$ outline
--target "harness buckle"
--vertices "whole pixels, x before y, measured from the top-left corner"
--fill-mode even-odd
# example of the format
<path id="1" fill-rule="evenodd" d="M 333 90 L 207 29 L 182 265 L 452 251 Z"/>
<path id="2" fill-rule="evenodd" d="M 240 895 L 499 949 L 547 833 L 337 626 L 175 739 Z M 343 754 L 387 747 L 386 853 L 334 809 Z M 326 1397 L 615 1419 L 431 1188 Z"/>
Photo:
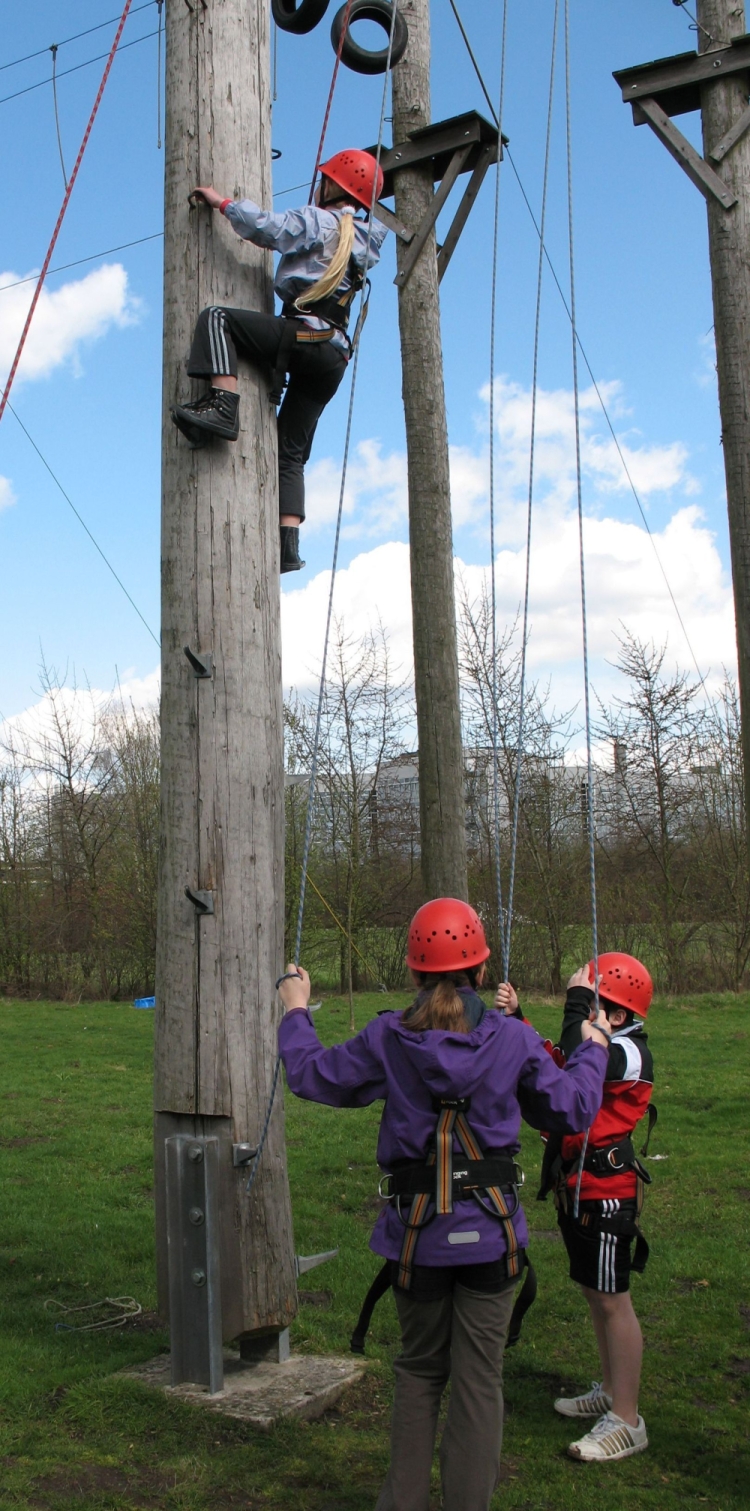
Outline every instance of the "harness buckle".
<path id="1" fill-rule="evenodd" d="M 392 1172 L 388 1172 L 381 1175 L 378 1185 L 378 1196 L 383 1200 L 388 1201 L 392 1199 L 393 1195 L 392 1189 L 387 1191 L 383 1189 L 385 1182 L 389 1182 L 393 1180 Z"/>
<path id="2" fill-rule="evenodd" d="M 625 1162 L 616 1163 L 613 1157 L 615 1155 L 617 1146 L 615 1146 L 609 1150 L 606 1157 L 608 1163 L 613 1171 L 617 1171 L 624 1170 L 626 1167 Z"/>
<path id="3" fill-rule="evenodd" d="M 517 1161 L 513 1161 L 516 1178 L 515 1184 L 517 1188 L 522 1188 L 525 1184 L 525 1173 L 523 1169 Z"/>

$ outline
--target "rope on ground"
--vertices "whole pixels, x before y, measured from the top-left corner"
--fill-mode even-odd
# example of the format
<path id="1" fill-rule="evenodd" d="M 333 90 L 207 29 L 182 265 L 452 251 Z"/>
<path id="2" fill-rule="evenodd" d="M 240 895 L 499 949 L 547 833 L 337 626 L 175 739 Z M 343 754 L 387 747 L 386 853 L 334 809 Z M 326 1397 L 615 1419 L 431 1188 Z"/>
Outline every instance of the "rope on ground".
<path id="1" fill-rule="evenodd" d="M 8 402 L 8 407 L 36 453 L 86 533 L 107 567 L 156 645 L 160 645 L 159 639 L 150 626 L 112 565 L 55 473 L 10 402 Z"/>
<path id="2" fill-rule="evenodd" d="M 74 186 L 121 38 L 132 0 L 125 0 L 125 4 L 94 103 L 71 175 L 66 188 L 61 208 L 43 264 L 0 403 L 0 422 L 5 410 L 30 327 Z"/>
<path id="3" fill-rule="evenodd" d="M 495 186 L 493 228 L 493 247 L 491 285 L 489 422 L 489 497 L 491 598 L 492 732 L 493 784 L 493 828 L 492 841 L 496 891 L 497 925 L 501 945 L 503 980 L 507 980 L 509 963 L 506 957 L 502 886 L 500 841 L 498 746 L 499 728 L 497 661 L 495 526 L 495 493 L 494 400 L 499 211 L 501 172 L 503 103 L 504 99 L 508 0 L 503 0 L 503 9 L 499 93 L 497 115 L 499 139 Z"/>
<path id="4" fill-rule="evenodd" d="M 314 819 L 318 758 L 334 594 L 352 428 L 353 414 L 359 363 L 360 344 L 357 340 L 354 349 L 350 389 L 327 611 L 313 742 L 300 879 L 300 889 L 293 955 L 295 963 L 299 961 L 303 924 L 307 877 Z M 360 330 L 367 297 L 367 270 L 368 266 L 384 129 L 386 104 L 398 0 L 393 0 L 387 58 L 383 84 L 373 183 L 364 260 L 365 277 L 360 295 L 358 326 Z M 270 1123 L 280 1073 L 281 1057 L 277 1054 L 267 1111 L 245 1191 L 250 1194 L 257 1175 Z M 320 159 L 325 133 L 324 129 L 318 151 Z M 329 98 L 326 116 L 330 111 L 332 93 Z M 342 28 L 342 36 L 347 35 L 345 24 Z"/>
<path id="5" fill-rule="evenodd" d="M 541 226 L 537 281 L 534 335 L 526 541 L 525 575 L 517 745 L 511 833 L 508 893 L 503 957 L 507 970 L 510 960 L 519 818 L 523 776 L 526 673 L 529 624 L 529 597 L 533 503 L 540 324 L 544 262 L 544 230 L 546 218 L 558 24 L 559 0 L 555 0 L 552 37 L 541 213 Z"/>
<path id="6" fill-rule="evenodd" d="M 646 515 L 600 388 L 583 345 L 580 333 L 576 330 L 575 339 L 622 466 L 680 627 L 699 680 L 710 702 L 710 696 L 694 650 L 655 541 Z M 541 235 L 540 228 L 510 148 L 506 142 L 504 149 L 536 233 L 542 243 L 545 258 L 567 316 L 572 323 L 571 311 L 555 267 Z M 491 112 L 494 122 L 498 126 L 498 117 L 461 18 L 454 0 L 449 0 L 477 78 Z"/>
<path id="7" fill-rule="evenodd" d="M 99 1301 L 77 1306 L 69 1306 L 53 1298 L 44 1301 L 44 1310 L 52 1314 L 57 1314 L 59 1319 L 55 1324 L 55 1331 L 84 1332 L 115 1330 L 125 1326 L 128 1321 L 142 1314 L 142 1305 L 134 1298 L 130 1296 L 106 1297 Z M 103 1312 L 102 1316 L 86 1322 L 70 1322 L 62 1319 L 90 1314 L 96 1312 Z"/>

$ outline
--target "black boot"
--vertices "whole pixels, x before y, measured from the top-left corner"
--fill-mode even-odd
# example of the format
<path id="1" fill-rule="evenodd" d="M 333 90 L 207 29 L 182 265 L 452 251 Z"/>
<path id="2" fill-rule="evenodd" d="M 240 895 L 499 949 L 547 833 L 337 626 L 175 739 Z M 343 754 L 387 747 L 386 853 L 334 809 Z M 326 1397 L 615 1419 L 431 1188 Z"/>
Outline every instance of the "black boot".
<path id="1" fill-rule="evenodd" d="M 307 564 L 299 557 L 299 527 L 280 525 L 281 552 L 280 567 L 281 574 L 302 569 Z"/>
<path id="2" fill-rule="evenodd" d="M 174 407 L 171 412 L 173 421 L 193 446 L 204 444 L 213 437 L 235 442 L 239 433 L 239 394 L 211 387 L 199 400 Z"/>

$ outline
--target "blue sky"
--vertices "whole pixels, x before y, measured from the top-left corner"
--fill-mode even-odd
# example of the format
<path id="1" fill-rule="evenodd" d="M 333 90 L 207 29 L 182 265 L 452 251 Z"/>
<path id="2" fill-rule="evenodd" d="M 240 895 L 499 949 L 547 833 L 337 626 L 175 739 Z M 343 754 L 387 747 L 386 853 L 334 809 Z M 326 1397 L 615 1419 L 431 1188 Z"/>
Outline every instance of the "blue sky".
<path id="1" fill-rule="evenodd" d="M 716 675 L 734 655 L 723 471 L 711 341 L 712 316 L 704 201 L 645 127 L 635 131 L 611 70 L 695 47 L 687 16 L 668 0 L 572 0 L 572 60 L 578 322 L 587 355 L 605 393 L 701 665 Z M 159 616 L 159 425 L 162 243 L 155 240 L 53 276 L 11 401 L 155 631 Z M 145 694 L 154 690 L 158 650 L 96 553 L 9 412 L 0 426 L 0 620 L 4 654 L 0 674 L 0 717 L 17 715 L 37 700 L 39 656 L 104 690 L 119 676 Z M 389 238 L 374 289 L 360 366 L 338 608 L 355 633 L 380 614 L 406 667 L 409 652 L 404 455 L 393 247 Z M 161 230 L 163 153 L 157 150 L 157 38 L 148 37 L 117 58 L 57 247 L 53 267 Z M 578 609 L 572 505 L 569 327 L 550 279 L 545 282 L 541 344 L 539 489 L 532 564 L 532 667 L 550 678 L 558 701 L 569 702 L 578 685 Z M 442 317 L 453 476 L 455 547 L 467 592 L 479 592 L 488 561 L 486 484 L 492 184 L 491 173 L 442 286 Z M 584 372 L 585 487 L 595 682 L 606 695 L 619 623 L 662 641 L 686 664 L 689 654 Z M 510 620 L 520 595 L 537 240 L 508 163 L 501 169 L 501 229 L 496 361 L 500 604 Z M 0 71 L 0 109 L 6 145 L 0 286 L 39 270 L 63 191 L 50 85 L 2 99 L 50 77 L 49 54 Z M 321 421 L 309 472 L 310 526 L 305 535 L 306 574 L 284 583 L 284 680 L 300 685 L 312 673 L 325 593 L 346 409 L 345 387 Z M 520 176 L 539 213 L 553 0 L 510 0 L 505 127 Z M 327 18 L 312 35 L 278 37 L 278 96 L 274 109 L 277 190 L 309 180 L 333 63 Z M 34 6 L 4 7 L 2 64 L 114 17 L 118 0 L 35 0 Z M 447 0 L 433 0 L 433 119 L 485 106 Z M 382 82 L 342 70 L 329 126 L 328 149 L 375 140 Z M 567 268 L 563 80 L 558 70 L 547 240 L 561 280 Z M 100 62 L 62 77 L 58 87 L 64 156 L 70 171 L 103 67 Z M 500 7 L 496 0 L 464 0 L 461 9 L 494 96 L 499 78 Z M 0 291 L 0 378 L 4 381 L 33 284 Z M 113 25 L 59 49 L 60 72 L 107 50 Z M 155 31 L 156 3 L 129 19 L 124 42 Z M 698 117 L 682 117 L 682 127 L 697 140 Z M 275 202 L 286 207 L 307 198 L 301 190 Z"/>

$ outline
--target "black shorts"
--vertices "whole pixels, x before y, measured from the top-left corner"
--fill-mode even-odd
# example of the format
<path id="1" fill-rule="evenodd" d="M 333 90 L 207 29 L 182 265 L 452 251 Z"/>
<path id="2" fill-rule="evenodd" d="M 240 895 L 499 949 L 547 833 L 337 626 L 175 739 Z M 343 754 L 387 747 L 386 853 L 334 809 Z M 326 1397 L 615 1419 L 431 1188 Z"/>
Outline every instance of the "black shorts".
<path id="1" fill-rule="evenodd" d="M 580 1203 L 578 1220 L 574 1221 L 571 1213 L 558 1210 L 558 1221 L 570 1262 L 569 1277 L 585 1287 L 603 1293 L 627 1292 L 630 1288 L 631 1256 L 636 1220 L 636 1201 L 621 1200 L 584 1201 Z"/>

